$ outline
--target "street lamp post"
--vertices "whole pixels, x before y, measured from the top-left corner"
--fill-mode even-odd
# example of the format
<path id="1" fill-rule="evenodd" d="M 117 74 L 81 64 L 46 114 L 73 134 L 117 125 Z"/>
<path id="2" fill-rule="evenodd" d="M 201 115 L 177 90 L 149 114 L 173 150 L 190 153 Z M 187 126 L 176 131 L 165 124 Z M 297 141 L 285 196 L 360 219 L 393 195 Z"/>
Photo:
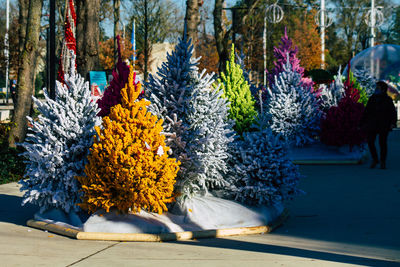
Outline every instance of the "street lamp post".
<path id="1" fill-rule="evenodd" d="M 5 47 L 4 52 L 6 63 L 6 75 L 5 73 L 6 82 L 5 87 L 6 85 L 6 103 L 8 103 L 9 93 L 9 0 L 7 0 L 6 3 L 6 30 L 4 40 Z"/>
<path id="2" fill-rule="evenodd" d="M 264 15 L 264 19 L 263 40 L 263 55 L 264 63 L 263 80 L 263 84 L 265 88 L 267 84 L 266 80 L 267 58 L 267 45 L 266 41 L 267 37 L 267 21 L 274 24 L 278 23 L 282 20 L 284 16 L 284 12 L 282 8 L 276 3 L 271 5 L 266 8 Z"/>

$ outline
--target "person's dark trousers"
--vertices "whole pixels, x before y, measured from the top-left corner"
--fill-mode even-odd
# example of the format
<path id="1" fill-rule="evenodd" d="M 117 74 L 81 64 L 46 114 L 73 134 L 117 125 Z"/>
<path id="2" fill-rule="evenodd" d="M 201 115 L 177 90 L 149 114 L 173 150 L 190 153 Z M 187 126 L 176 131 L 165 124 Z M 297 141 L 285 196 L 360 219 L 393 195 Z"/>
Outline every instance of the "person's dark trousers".
<path id="1" fill-rule="evenodd" d="M 376 131 L 372 132 L 368 132 L 367 135 L 367 139 L 368 145 L 373 161 L 378 162 L 379 162 L 379 160 L 375 144 L 375 141 L 378 134 L 379 136 L 380 157 L 380 162 L 384 164 L 386 163 L 387 153 L 387 143 L 388 131 Z"/>

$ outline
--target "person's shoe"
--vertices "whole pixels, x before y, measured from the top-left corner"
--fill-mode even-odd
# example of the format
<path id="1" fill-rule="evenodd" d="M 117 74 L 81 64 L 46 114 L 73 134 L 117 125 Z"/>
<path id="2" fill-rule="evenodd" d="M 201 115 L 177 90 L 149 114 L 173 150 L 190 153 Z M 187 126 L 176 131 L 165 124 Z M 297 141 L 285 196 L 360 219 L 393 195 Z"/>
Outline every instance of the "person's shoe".
<path id="1" fill-rule="evenodd" d="M 385 162 L 381 162 L 380 167 L 382 169 L 386 169 L 386 163 Z"/>
<path id="2" fill-rule="evenodd" d="M 370 166 L 371 169 L 375 168 L 376 166 L 379 162 L 380 161 L 373 160 Z"/>

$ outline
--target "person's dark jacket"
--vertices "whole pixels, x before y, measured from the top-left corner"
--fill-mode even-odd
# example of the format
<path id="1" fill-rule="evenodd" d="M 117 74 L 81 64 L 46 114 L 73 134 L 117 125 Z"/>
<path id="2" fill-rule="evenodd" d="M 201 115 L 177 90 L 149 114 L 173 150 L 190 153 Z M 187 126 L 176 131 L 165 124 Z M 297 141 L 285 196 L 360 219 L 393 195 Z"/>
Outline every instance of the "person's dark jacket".
<path id="1" fill-rule="evenodd" d="M 375 94 L 370 97 L 365 108 L 361 122 L 361 125 L 364 130 L 368 132 L 373 132 L 390 131 L 392 127 L 396 125 L 397 120 L 397 116 L 395 107 L 391 98 L 386 94 L 381 93 L 379 94 Z"/>

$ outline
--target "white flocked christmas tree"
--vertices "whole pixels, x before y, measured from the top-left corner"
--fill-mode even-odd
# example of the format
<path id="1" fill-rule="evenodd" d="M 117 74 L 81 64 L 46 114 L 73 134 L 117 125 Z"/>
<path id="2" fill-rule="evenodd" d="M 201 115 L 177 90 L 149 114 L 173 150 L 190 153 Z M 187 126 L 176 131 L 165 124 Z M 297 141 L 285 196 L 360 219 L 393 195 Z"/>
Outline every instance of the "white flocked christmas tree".
<path id="1" fill-rule="evenodd" d="M 229 186 L 224 176 L 228 171 L 227 161 L 230 156 L 228 147 L 233 135 L 232 122 L 228 120 L 228 102 L 221 97 L 222 91 L 212 87 L 213 80 L 212 75 L 198 72 L 198 59 L 192 59 L 193 47 L 190 40 L 182 39 L 177 45 L 172 53 L 167 55 L 167 61 L 158 69 L 157 76 L 150 75 L 149 82 L 145 84 L 148 97 L 152 104 L 149 108 L 153 113 L 164 119 L 164 132 L 167 137 L 166 144 L 172 148 L 172 155 L 181 162 L 180 170 L 178 174 L 176 187 L 183 199 L 195 195 L 203 195 L 211 190 Z"/>
<path id="2" fill-rule="evenodd" d="M 21 191 L 25 191 L 23 198 L 23 204 L 30 203 L 40 206 L 40 213 L 55 208 L 67 213 L 80 210 L 76 204 L 80 202 L 80 185 L 74 177 L 84 175 L 84 169 L 89 151 L 93 143 L 94 126 L 100 122 L 96 115 L 99 111 L 95 102 L 91 100 L 91 94 L 88 83 L 73 69 L 71 75 L 65 74 L 65 85 L 57 81 L 55 100 L 50 99 L 46 90 L 44 102 L 34 98 L 33 99 L 40 114 L 38 120 L 28 119 L 32 126 L 25 142 L 21 145 L 27 150 L 23 154 L 26 160 L 26 179 L 19 182 L 22 184 Z"/>
<path id="3" fill-rule="evenodd" d="M 361 87 L 365 88 L 368 98 L 374 94 L 376 88 L 376 84 L 377 80 L 371 75 L 370 71 L 363 69 L 358 69 L 354 70 L 354 76 L 356 77 L 357 81 L 361 86 Z"/>
<path id="4" fill-rule="evenodd" d="M 274 77 L 275 81 L 270 88 L 271 94 L 266 106 L 266 110 L 268 110 L 271 116 L 270 125 L 271 130 L 276 134 L 280 134 L 290 145 L 300 146 L 312 143 L 319 134 L 322 112 L 319 107 L 318 99 L 301 81 L 301 74 L 293 70 L 290 62 L 288 59 L 286 63 L 283 67 L 283 71 L 279 73 Z"/>
<path id="5" fill-rule="evenodd" d="M 275 134 L 268 128 L 268 123 L 270 115 L 262 110 L 254 127 L 255 131 L 251 132 L 245 132 L 242 139 L 237 139 L 234 145 L 232 167 L 231 183 L 234 185 L 232 194 L 235 200 L 239 201 L 246 204 L 256 206 L 265 206 L 279 204 L 290 199 L 303 192 L 298 188 L 299 180 L 301 177 L 298 167 L 294 165 L 287 155 L 288 149 L 287 145 L 280 136 Z"/>
<path id="6" fill-rule="evenodd" d="M 333 80 L 329 85 L 324 85 L 326 84 L 321 85 L 319 89 L 320 95 L 319 97 L 321 110 L 325 113 L 329 110 L 329 108 L 333 106 L 337 106 L 340 100 L 344 95 L 345 91 L 344 90 L 344 78 L 341 74 L 341 70 L 340 67 L 337 74 L 334 78 L 334 82 Z"/>

